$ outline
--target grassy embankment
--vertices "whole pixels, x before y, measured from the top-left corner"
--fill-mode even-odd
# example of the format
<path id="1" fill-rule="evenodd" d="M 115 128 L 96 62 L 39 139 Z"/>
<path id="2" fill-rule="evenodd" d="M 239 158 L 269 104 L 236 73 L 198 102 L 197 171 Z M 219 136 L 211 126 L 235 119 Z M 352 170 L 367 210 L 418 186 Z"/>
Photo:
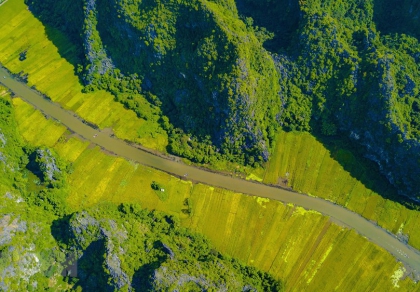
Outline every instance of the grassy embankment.
<path id="1" fill-rule="evenodd" d="M 11 71 L 15 73 L 23 72 L 28 75 L 28 84 L 36 88 L 64 107 L 73 111 L 85 120 L 104 128 L 112 127 L 116 135 L 120 138 L 136 142 L 150 148 L 163 151 L 167 144 L 167 137 L 163 134 L 156 133 L 155 129 L 157 125 L 151 122 L 139 119 L 133 111 L 127 110 L 118 102 L 114 101 L 114 97 L 110 93 L 103 91 L 86 94 L 82 92 L 82 86 L 74 72 L 74 67 L 68 60 L 74 58 L 75 46 L 59 32 L 51 28 L 45 28 L 27 9 L 22 0 L 10 0 L 0 8 L 0 62 Z M 26 50 L 26 60 L 19 61 L 20 54 Z M 48 35 L 54 42 L 48 39 L 46 29 L 49 31 Z M 57 47 L 61 48 L 60 54 Z M 109 111 L 110 107 L 114 110 Z"/>
<path id="2" fill-rule="evenodd" d="M 54 148 L 59 155 L 73 163 L 74 171 L 69 177 L 71 191 L 68 197 L 68 203 L 74 211 L 105 201 L 119 202 L 136 202 L 149 209 L 157 209 L 180 217 L 183 225 L 207 236 L 218 249 L 247 263 L 258 267 L 284 279 L 288 290 L 299 291 L 313 291 L 350 290 L 391 291 L 395 285 L 400 285 L 400 291 L 420 291 L 420 286 L 415 284 L 408 278 L 398 281 L 394 281 L 402 267 L 390 254 L 353 232 L 330 223 L 328 219 L 320 214 L 277 202 L 238 194 L 200 184 L 196 185 L 178 179 L 163 172 L 151 169 L 102 152 L 98 147 L 90 147 L 89 142 L 82 141 L 66 132 L 65 127 L 51 120 L 47 120 L 42 114 L 20 99 L 16 98 L 14 104 L 20 132 L 26 140 L 35 145 L 42 144 Z M 169 196 L 167 200 L 162 201 L 150 186 L 154 180 L 164 187 Z M 46 130 L 50 133 L 50 139 L 43 139 Z M 190 207 L 191 213 L 186 212 Z"/>
<path id="3" fill-rule="evenodd" d="M 29 12 L 21 0 L 11 0 L 0 9 L 0 60 L 7 68 L 16 73 L 23 71 L 28 74 L 28 82 L 49 96 L 55 101 L 70 109 L 86 120 L 98 125 L 102 128 L 112 127 L 116 135 L 121 138 L 141 143 L 148 147 L 162 150 L 167 142 L 167 138 L 159 134 L 147 133 L 151 131 L 149 123 L 136 117 L 132 111 L 125 110 L 109 93 L 103 91 L 87 94 L 81 92 L 82 87 L 74 73 L 74 67 L 58 53 L 57 48 L 47 37 L 44 26 Z M 309 134 L 281 133 L 273 156 L 263 179 L 268 183 L 276 183 L 279 177 L 284 177 L 286 172 L 290 172 L 289 183 L 294 189 L 334 201 L 361 214 L 367 218 L 378 222 L 378 224 L 395 233 L 399 231 L 409 235 L 411 245 L 420 248 L 420 234 L 414 228 L 420 220 L 418 212 L 409 210 L 397 203 L 384 199 L 351 175 L 332 157 L 330 151 Z M 61 42 L 60 47 L 68 50 L 60 53 L 70 59 L 74 51 L 74 46 L 58 32 L 55 32 L 54 43 Z M 339 154 L 347 159 L 353 170 L 360 167 L 350 153 L 344 151 Z M 19 62 L 19 54 L 27 49 L 27 59 Z M 370 170 L 362 169 L 361 174 Z"/>

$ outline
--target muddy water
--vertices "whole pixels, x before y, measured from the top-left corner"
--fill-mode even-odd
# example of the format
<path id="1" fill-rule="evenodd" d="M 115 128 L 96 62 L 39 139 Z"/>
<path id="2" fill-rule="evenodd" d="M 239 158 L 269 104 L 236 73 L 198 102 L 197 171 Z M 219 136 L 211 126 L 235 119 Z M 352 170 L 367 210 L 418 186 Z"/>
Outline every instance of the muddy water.
<path id="1" fill-rule="evenodd" d="M 109 136 L 110 131 L 102 132 L 85 124 L 72 113 L 47 100 L 24 84 L 16 80 L 6 72 L 4 68 L 0 67 L 0 82 L 12 90 L 15 94 L 36 107 L 48 116 L 58 120 L 75 133 L 110 152 L 145 165 L 182 177 L 186 174 L 188 179 L 250 195 L 263 197 L 283 202 L 290 203 L 309 209 L 315 210 L 329 217 L 336 223 L 353 229 L 374 243 L 384 248 L 405 264 L 411 267 L 416 273 L 420 272 L 420 252 L 399 241 L 396 237 L 357 214 L 337 205 L 319 198 L 316 198 L 286 190 L 210 172 L 150 154 L 127 144 L 123 141 Z"/>

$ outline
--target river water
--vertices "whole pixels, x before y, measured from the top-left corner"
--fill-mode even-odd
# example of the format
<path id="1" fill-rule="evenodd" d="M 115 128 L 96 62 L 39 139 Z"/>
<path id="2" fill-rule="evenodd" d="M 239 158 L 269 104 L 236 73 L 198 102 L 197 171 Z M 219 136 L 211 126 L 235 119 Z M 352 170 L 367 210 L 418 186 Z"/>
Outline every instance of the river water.
<path id="1" fill-rule="evenodd" d="M 329 217 L 334 223 L 353 229 L 374 243 L 390 252 L 399 260 L 410 267 L 417 274 L 420 270 L 420 252 L 400 241 L 393 235 L 357 214 L 342 207 L 325 200 L 262 184 L 220 174 L 201 169 L 151 154 L 128 144 L 123 141 L 113 137 L 84 123 L 72 113 L 63 109 L 58 105 L 46 99 L 23 83 L 14 79 L 5 69 L 0 66 L 0 82 L 20 97 L 40 110 L 46 115 L 59 121 L 73 132 L 106 150 L 133 161 L 182 177 L 186 174 L 189 180 L 227 189 L 237 192 L 271 199 L 300 206 L 306 209 L 315 210 Z"/>

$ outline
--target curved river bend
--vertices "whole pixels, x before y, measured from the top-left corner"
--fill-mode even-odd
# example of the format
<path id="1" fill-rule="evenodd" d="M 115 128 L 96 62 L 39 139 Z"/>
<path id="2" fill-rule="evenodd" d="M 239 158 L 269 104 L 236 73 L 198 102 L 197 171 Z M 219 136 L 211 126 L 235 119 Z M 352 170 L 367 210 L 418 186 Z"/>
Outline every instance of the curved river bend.
<path id="1" fill-rule="evenodd" d="M 374 243 L 390 252 L 399 260 L 413 269 L 415 273 L 420 272 L 420 252 L 398 240 L 395 236 L 355 213 L 325 200 L 266 185 L 227 176 L 183 164 L 154 155 L 129 145 L 123 141 L 108 135 L 85 124 L 71 113 L 63 109 L 58 105 L 49 101 L 23 83 L 16 80 L 0 65 L 0 81 L 17 95 L 51 117 L 58 120 L 72 131 L 84 138 L 101 147 L 120 156 L 157 169 L 180 176 L 188 173 L 188 179 L 210 185 L 223 188 L 250 195 L 262 197 L 293 204 L 317 211 L 329 217 L 336 223 L 353 229 Z"/>

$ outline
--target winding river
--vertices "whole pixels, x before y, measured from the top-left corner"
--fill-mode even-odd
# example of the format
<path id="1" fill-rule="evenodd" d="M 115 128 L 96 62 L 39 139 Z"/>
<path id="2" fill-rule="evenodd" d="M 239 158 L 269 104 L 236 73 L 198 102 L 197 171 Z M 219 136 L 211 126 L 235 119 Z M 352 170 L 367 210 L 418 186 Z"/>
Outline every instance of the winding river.
<path id="1" fill-rule="evenodd" d="M 46 99 L 23 83 L 13 78 L 5 69 L 0 66 L 0 82 L 20 97 L 34 106 L 48 116 L 58 120 L 69 129 L 89 141 L 115 154 L 137 162 L 181 177 L 188 173 L 188 179 L 206 184 L 231 190 L 237 192 L 293 204 L 317 211 L 330 217 L 332 221 L 340 225 L 353 229 L 372 242 L 385 249 L 410 268 L 417 274 L 420 272 L 420 252 L 400 241 L 393 235 L 357 214 L 342 207 L 325 200 L 262 184 L 220 174 L 208 171 L 157 156 L 141 150 L 90 126 L 84 123 L 72 113 L 62 108 L 58 105 Z"/>

